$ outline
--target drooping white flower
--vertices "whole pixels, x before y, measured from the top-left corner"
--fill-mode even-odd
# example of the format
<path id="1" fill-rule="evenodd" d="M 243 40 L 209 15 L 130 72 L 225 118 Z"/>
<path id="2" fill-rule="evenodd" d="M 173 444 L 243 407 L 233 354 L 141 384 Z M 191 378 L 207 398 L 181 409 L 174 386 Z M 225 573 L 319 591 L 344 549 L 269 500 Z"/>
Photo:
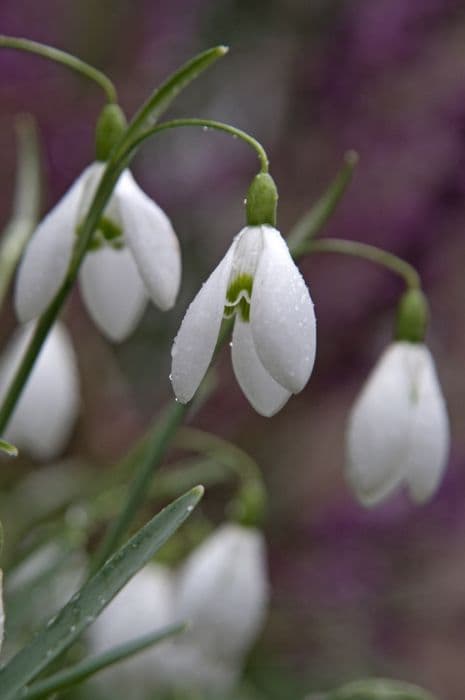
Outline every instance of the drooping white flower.
<path id="1" fill-rule="evenodd" d="M 41 350 L 35 365 L 17 404 L 5 433 L 6 439 L 28 452 L 35 458 L 42 460 L 52 459 L 60 454 L 68 441 L 79 411 L 79 385 L 76 360 L 70 337 L 62 324 L 56 323 L 50 332 Z M 0 401 L 2 400 L 17 369 L 34 330 L 35 323 L 31 323 L 15 332 L 0 361 Z"/>
<path id="2" fill-rule="evenodd" d="M 236 314 L 232 342 L 232 359 L 235 375 L 242 390 L 254 408 L 262 415 L 270 416 L 279 411 L 293 393 L 301 392 L 308 380 L 314 364 L 316 345 L 316 326 L 313 305 L 308 289 L 280 233 L 270 225 L 246 226 L 236 237 L 225 256 L 204 284 L 188 308 L 173 345 L 171 378 L 175 394 L 181 402 L 186 403 L 192 398 L 210 364 L 223 318 Z"/>
<path id="3" fill-rule="evenodd" d="M 175 622 L 174 599 L 174 590 L 171 572 L 165 566 L 150 564 L 139 571 L 117 595 L 89 629 L 88 639 L 91 652 L 99 654 L 124 643 L 155 631 Z M 166 642 L 162 642 L 110 668 L 98 676 L 98 680 L 107 690 L 111 689 L 116 697 L 146 698 L 153 692 L 166 684 L 165 660 L 169 655 Z"/>
<path id="4" fill-rule="evenodd" d="M 239 670 L 245 655 L 261 630 L 264 620 L 269 598 L 269 588 L 263 535 L 257 530 L 234 524 L 227 524 L 220 527 L 190 555 L 179 575 L 177 594 L 177 610 L 179 618 L 189 620 L 192 625 L 180 641 L 180 645 L 191 643 L 215 664 L 226 664 Z"/>
<path id="5" fill-rule="evenodd" d="M 385 498 L 402 483 L 407 486 L 413 499 L 417 502 L 424 502 L 432 496 L 438 487 L 449 454 L 449 427 L 446 406 L 437 377 L 431 353 L 424 344 L 399 341 L 391 344 L 383 354 L 367 381 L 351 412 L 347 434 L 347 473 L 349 481 L 360 501 L 366 505 L 373 505 Z"/>
<path id="6" fill-rule="evenodd" d="M 179 245 L 170 221 L 166 215 L 138 186 L 129 170 L 125 170 L 120 177 L 93 239 L 93 244 L 82 265 L 79 276 L 84 301 L 90 314 L 97 325 L 111 340 L 120 341 L 127 337 L 136 326 L 144 310 L 149 297 L 162 310 L 169 310 L 174 304 L 180 284 L 181 268 Z M 65 278 L 78 232 L 103 173 L 105 163 L 95 162 L 84 171 L 64 196 L 42 221 L 30 241 L 20 265 L 16 288 L 16 307 L 19 318 L 25 322 L 39 316 L 51 301 Z"/>

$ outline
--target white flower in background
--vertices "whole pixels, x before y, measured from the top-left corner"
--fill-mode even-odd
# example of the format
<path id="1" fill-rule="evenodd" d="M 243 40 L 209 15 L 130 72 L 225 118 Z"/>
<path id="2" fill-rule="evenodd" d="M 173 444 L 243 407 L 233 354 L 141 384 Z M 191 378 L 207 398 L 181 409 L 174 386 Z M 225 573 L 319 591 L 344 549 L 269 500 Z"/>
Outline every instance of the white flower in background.
<path id="1" fill-rule="evenodd" d="M 84 301 L 91 316 L 100 329 L 113 341 L 121 341 L 131 333 L 140 319 L 149 297 L 162 310 L 168 310 L 174 305 L 180 283 L 181 267 L 179 244 L 168 217 L 138 186 L 129 170 L 125 170 L 119 179 L 79 272 L 79 280 Z M 95 162 L 87 168 L 40 224 L 31 239 L 19 268 L 16 289 L 16 307 L 19 318 L 24 322 L 36 318 L 43 312 L 57 292 L 66 275 L 79 228 L 86 214 L 105 167 L 103 162 Z"/>
<path id="2" fill-rule="evenodd" d="M 402 483 L 407 486 L 413 499 L 417 502 L 424 502 L 432 496 L 439 485 L 449 452 L 449 428 L 447 412 L 431 353 L 424 344 L 399 341 L 391 344 L 381 357 L 366 383 L 351 412 L 347 435 L 347 468 L 348 478 L 359 500 L 366 505 L 375 504 L 387 496 Z"/>
<path id="3" fill-rule="evenodd" d="M 227 524 L 220 527 L 197 548 L 193 551 L 179 574 L 177 593 L 177 606 L 178 618 L 189 620 L 191 625 L 179 643 L 194 643 L 213 663 L 225 663 L 239 670 L 244 657 L 260 632 L 265 618 L 269 597 L 269 591 L 264 538 L 260 531 L 235 524 Z"/>
<path id="4" fill-rule="evenodd" d="M 41 460 L 49 460 L 59 455 L 65 447 L 68 441 L 79 411 L 79 385 L 76 360 L 70 337 L 62 324 L 56 323 L 50 332 L 41 350 L 35 365 L 21 395 L 5 433 L 5 438 L 34 457 Z M 33 333 L 35 324 L 31 323 L 17 331 L 10 342 L 0 360 L 0 401 L 3 400 L 10 383 L 14 376 Z"/>
<path id="5" fill-rule="evenodd" d="M 301 392 L 308 380 L 314 364 L 316 345 L 316 326 L 313 306 L 308 289 L 280 233 L 270 225 L 246 226 L 237 236 L 225 256 L 204 284 L 188 308 L 173 345 L 171 378 L 176 397 L 185 404 L 192 398 L 207 370 L 212 358 L 223 318 L 236 314 L 232 342 L 232 359 L 235 375 L 242 390 L 254 408 L 262 415 L 270 416 L 279 411 L 293 393 Z"/>
<path id="6" fill-rule="evenodd" d="M 171 572 L 165 566 L 150 564 L 139 571 L 117 595 L 89 629 L 88 639 L 91 652 L 98 655 L 114 647 L 155 631 L 175 622 L 174 599 L 174 591 Z M 148 697 L 150 693 L 164 685 L 166 681 L 165 660 L 169 653 L 170 649 L 166 642 L 162 642 L 112 667 L 98 675 L 98 681 L 108 692 L 111 688 L 112 693 L 119 697 L 139 699 Z"/>

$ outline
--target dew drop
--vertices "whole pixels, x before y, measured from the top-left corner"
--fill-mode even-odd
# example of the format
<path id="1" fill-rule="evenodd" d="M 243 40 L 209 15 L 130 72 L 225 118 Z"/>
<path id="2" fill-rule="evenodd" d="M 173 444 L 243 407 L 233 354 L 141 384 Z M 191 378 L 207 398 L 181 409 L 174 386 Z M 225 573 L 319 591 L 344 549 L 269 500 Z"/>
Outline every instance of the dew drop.
<path id="1" fill-rule="evenodd" d="M 179 403 L 179 400 L 176 396 L 175 398 L 175 402 L 178 403 Z"/>
<path id="2" fill-rule="evenodd" d="M 206 132 L 208 131 L 208 127 L 207 126 L 203 126 L 202 129 L 205 133 Z"/>
<path id="3" fill-rule="evenodd" d="M 191 505 L 190 504 L 187 508 L 187 512 L 189 512 L 189 513 L 193 511 L 193 506 Z"/>
<path id="4" fill-rule="evenodd" d="M 171 372 L 169 375 L 169 381 L 170 379 L 171 383 L 173 378 Z"/>
<path id="5" fill-rule="evenodd" d="M 233 341 L 230 341 L 229 343 L 229 347 L 231 347 L 232 349 L 233 345 Z"/>

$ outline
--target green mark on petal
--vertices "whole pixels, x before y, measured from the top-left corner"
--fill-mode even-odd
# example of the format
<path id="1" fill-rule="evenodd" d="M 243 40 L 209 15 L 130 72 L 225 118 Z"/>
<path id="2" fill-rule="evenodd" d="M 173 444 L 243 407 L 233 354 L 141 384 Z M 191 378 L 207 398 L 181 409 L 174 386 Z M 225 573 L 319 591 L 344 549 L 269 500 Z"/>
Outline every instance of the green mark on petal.
<path id="1" fill-rule="evenodd" d="M 252 293 L 253 283 L 253 279 L 251 275 L 243 273 L 237 276 L 229 286 L 226 295 L 226 303 L 224 313 L 224 318 L 231 318 L 238 311 L 241 317 L 244 322 L 248 322 L 250 318 L 250 301 Z"/>
<path id="2" fill-rule="evenodd" d="M 106 245 L 108 245 L 114 249 L 117 250 L 124 248 L 124 242 L 122 229 L 112 220 L 106 217 L 102 216 L 99 222 L 99 225 L 93 235 L 90 243 L 88 247 L 88 253 L 102 249 Z M 80 226 L 78 226 L 76 230 L 76 235 L 79 236 Z"/>

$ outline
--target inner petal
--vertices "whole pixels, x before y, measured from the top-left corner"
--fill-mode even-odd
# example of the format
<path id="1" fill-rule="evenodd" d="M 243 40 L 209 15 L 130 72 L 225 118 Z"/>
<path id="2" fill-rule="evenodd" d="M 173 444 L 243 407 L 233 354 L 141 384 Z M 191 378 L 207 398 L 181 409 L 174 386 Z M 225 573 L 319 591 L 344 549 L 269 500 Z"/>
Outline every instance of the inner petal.
<path id="1" fill-rule="evenodd" d="M 227 319 L 237 313 L 243 321 L 248 322 L 250 317 L 250 302 L 252 294 L 254 276 L 263 247 L 263 238 L 261 227 L 247 227 L 239 233 L 227 289 L 224 315 Z"/>

